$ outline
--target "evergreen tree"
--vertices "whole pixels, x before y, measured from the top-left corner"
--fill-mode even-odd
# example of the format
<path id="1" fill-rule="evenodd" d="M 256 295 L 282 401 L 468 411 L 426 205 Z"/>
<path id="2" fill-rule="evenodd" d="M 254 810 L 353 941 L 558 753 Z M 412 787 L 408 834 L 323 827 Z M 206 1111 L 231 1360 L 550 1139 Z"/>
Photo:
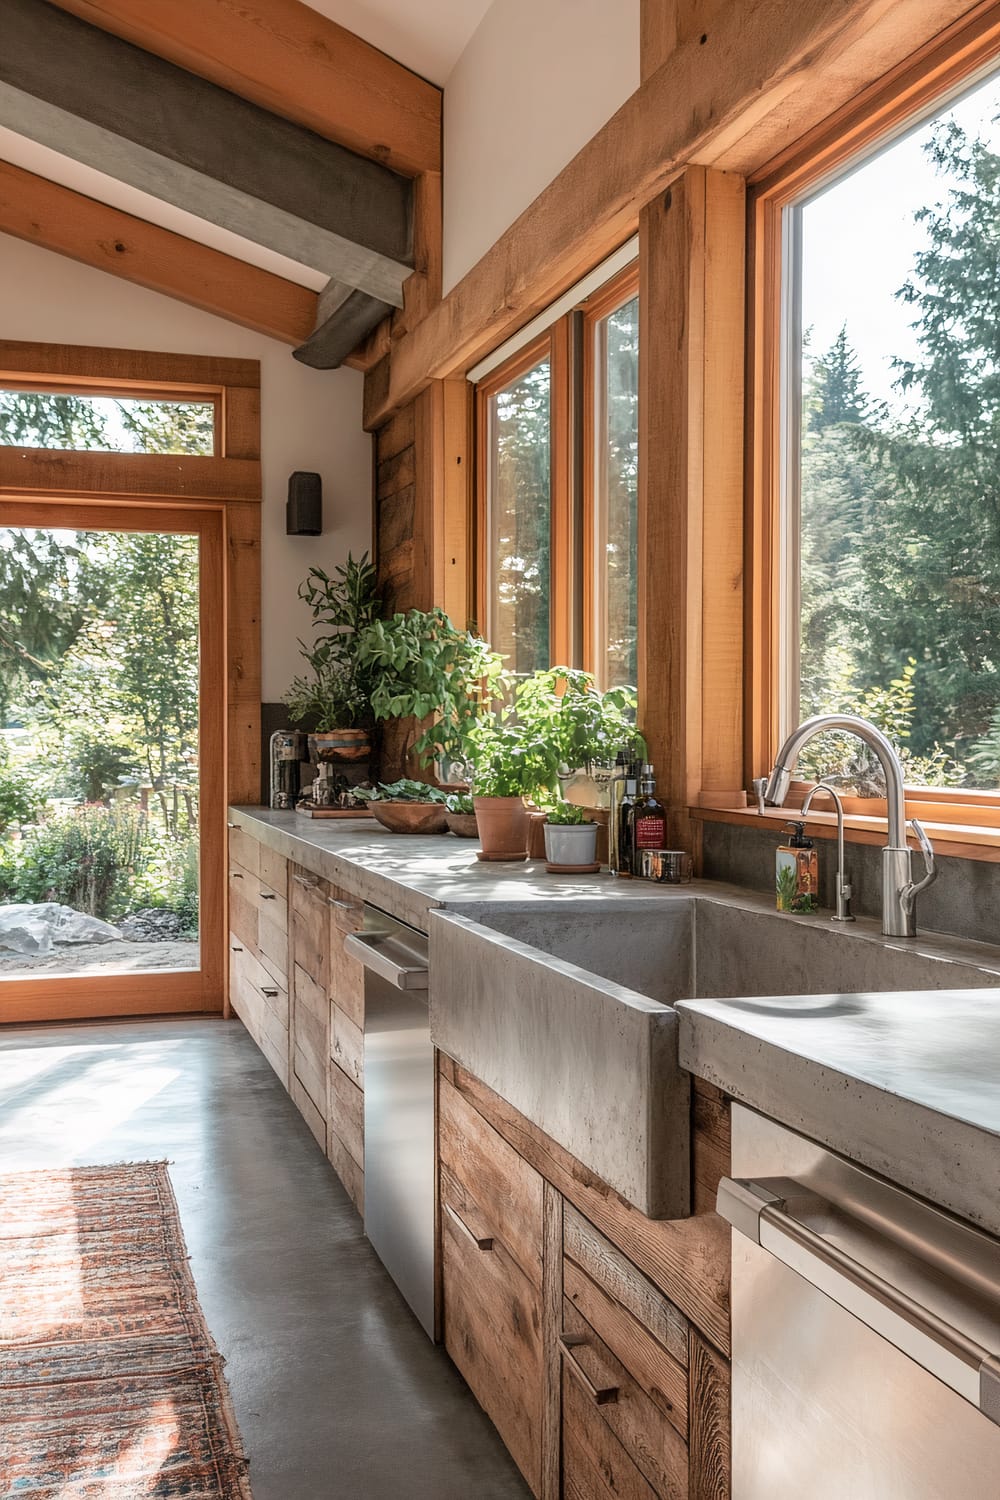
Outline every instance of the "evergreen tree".
<path id="1" fill-rule="evenodd" d="M 807 421 L 810 430 L 820 432 L 840 423 L 862 424 L 868 419 L 872 406 L 863 388 L 861 368 L 856 354 L 849 342 L 845 321 L 828 351 L 814 360 L 807 385 L 806 403 Z"/>

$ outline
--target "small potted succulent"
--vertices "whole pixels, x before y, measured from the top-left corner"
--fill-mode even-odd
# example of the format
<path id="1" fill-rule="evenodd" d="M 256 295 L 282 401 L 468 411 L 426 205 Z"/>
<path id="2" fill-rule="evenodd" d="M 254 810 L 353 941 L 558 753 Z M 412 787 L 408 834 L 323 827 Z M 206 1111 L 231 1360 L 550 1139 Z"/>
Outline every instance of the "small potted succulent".
<path id="1" fill-rule="evenodd" d="M 544 830 L 546 863 L 550 870 L 568 870 L 577 871 L 597 869 L 596 852 L 598 824 L 587 820 L 584 808 L 566 802 L 559 802 L 548 809 Z"/>
<path id="2" fill-rule="evenodd" d="M 475 838 L 479 836 L 478 825 L 472 795 L 465 793 L 452 793 L 447 796 L 446 809 L 446 820 L 449 831 L 458 837 Z"/>
<path id="3" fill-rule="evenodd" d="M 447 795 L 438 788 L 419 781 L 404 778 L 393 783 L 379 783 L 373 788 L 356 788 L 354 794 L 356 798 L 364 801 L 373 817 L 390 832 L 404 834 L 439 834 L 447 831 Z"/>
<path id="4" fill-rule="evenodd" d="M 362 659 L 358 645 L 363 632 L 377 619 L 382 604 L 375 594 L 376 572 L 366 553 L 356 562 L 350 554 L 345 565 L 337 567 L 333 579 L 320 568 L 312 568 L 299 588 L 299 597 L 310 606 L 316 627 L 325 627 L 325 633 L 318 633 L 311 648 L 299 640 L 301 652 L 311 673 L 295 678 L 284 698 L 294 720 L 309 725 L 310 758 L 314 761 L 361 762 L 370 758 L 371 744 L 373 672 L 368 662 Z"/>

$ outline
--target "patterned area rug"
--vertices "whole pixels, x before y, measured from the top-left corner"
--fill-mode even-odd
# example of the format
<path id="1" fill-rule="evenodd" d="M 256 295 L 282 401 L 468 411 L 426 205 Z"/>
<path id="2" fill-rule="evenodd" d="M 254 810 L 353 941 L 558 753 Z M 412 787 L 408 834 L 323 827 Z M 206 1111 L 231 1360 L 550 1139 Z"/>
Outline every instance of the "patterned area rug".
<path id="1" fill-rule="evenodd" d="M 200 1311 L 165 1163 L 136 1164 L 0 1174 L 0 1498 L 20 1500 L 251 1500 L 245 1462 L 218 1354 Z"/>

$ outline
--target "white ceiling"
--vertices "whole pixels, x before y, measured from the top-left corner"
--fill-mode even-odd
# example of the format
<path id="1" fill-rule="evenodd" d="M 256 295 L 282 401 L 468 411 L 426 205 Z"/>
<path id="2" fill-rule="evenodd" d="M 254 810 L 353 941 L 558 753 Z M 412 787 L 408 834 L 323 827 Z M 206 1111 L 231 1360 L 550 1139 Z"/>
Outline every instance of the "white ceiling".
<path id="1" fill-rule="evenodd" d="M 443 87 L 455 64 L 489 8 L 493 0 L 305 0 L 310 7 L 338 23 L 432 82 Z"/>

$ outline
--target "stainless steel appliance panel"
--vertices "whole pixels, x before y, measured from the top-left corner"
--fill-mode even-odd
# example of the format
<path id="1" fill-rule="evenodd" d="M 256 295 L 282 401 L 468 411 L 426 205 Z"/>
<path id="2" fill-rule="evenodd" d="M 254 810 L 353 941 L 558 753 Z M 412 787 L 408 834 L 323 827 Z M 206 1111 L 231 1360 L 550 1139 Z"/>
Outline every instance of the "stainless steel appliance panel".
<path id="1" fill-rule="evenodd" d="M 736 1226 L 733 1233 L 733 1500 L 996 1500 L 1000 1493 L 1000 1413 L 993 1406 L 1000 1384 L 1000 1247 L 994 1240 L 740 1105 L 733 1108 L 733 1174 L 720 1187 L 720 1209 Z"/>
<path id="2" fill-rule="evenodd" d="M 364 1103 L 365 1231 L 379 1256 L 428 1335 L 435 1338 L 435 1226 L 434 1051 L 430 1038 L 427 992 L 427 942 L 423 935 L 367 907 L 364 932 L 347 939 L 350 950 L 365 966 Z"/>

